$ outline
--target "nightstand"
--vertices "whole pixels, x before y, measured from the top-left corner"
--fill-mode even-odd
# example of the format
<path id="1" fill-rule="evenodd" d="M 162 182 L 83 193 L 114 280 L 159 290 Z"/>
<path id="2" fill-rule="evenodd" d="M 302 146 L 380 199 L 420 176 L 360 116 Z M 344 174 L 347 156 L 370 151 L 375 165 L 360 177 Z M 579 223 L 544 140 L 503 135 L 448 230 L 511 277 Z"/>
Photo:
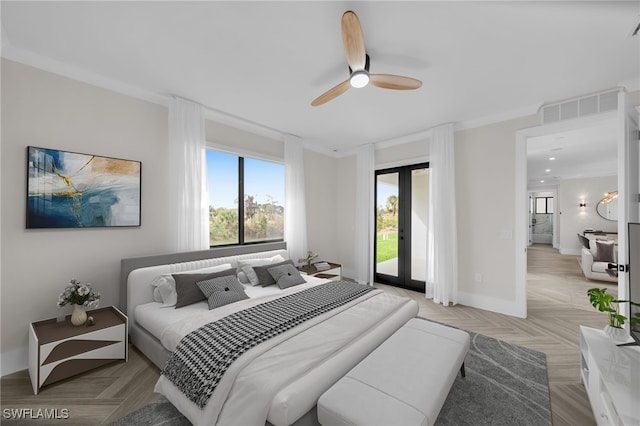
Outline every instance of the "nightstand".
<path id="1" fill-rule="evenodd" d="M 318 271 L 314 265 L 321 262 L 317 262 L 310 265 L 302 265 L 297 268 L 301 273 L 313 276 L 320 278 L 331 279 L 342 279 L 341 268 L 341 264 L 334 263 L 330 262 L 323 262 L 329 264 L 330 268 Z"/>
<path id="2" fill-rule="evenodd" d="M 91 326 L 73 326 L 70 322 L 70 315 L 66 316 L 64 321 L 59 322 L 54 318 L 30 323 L 29 332 L 29 373 L 35 395 L 44 386 L 118 360 L 127 360 L 128 352 L 128 318 L 115 307 L 110 306 L 86 312 L 94 318 L 95 324 Z"/>

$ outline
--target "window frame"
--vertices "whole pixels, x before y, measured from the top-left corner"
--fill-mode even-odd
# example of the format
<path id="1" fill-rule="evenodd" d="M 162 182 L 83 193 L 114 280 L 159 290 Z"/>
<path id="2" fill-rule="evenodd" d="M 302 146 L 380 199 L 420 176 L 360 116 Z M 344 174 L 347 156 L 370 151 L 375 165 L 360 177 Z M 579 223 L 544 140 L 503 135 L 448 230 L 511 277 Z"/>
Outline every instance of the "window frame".
<path id="1" fill-rule="evenodd" d="M 534 197 L 534 214 L 553 214 L 553 208 L 550 213 L 549 211 L 549 199 L 553 200 L 554 197 L 550 197 L 546 196 L 548 197 Z M 538 200 L 542 200 L 543 199 L 545 200 L 544 205 L 545 206 L 544 211 L 539 211 L 538 208 Z M 553 202 L 552 200 L 552 204 L 553 206 Z"/>
<path id="2" fill-rule="evenodd" d="M 205 151 L 214 151 L 238 157 L 238 186 L 237 190 L 238 196 L 238 238 L 236 242 L 216 245 L 211 245 L 211 240 L 209 248 L 241 246 L 263 244 L 277 242 L 285 242 L 283 229 L 283 238 L 273 238 L 256 241 L 245 241 L 245 225 L 244 221 L 245 201 L 244 199 L 245 195 L 244 187 L 245 181 L 245 170 L 244 159 L 248 159 L 278 164 L 285 167 L 283 160 L 270 157 L 256 153 L 248 152 L 241 152 L 222 148 L 218 145 L 208 144 Z M 285 182 L 283 180 L 283 188 L 286 192 Z M 207 169 L 207 179 L 209 172 Z M 281 204 L 285 204 L 284 199 Z"/>

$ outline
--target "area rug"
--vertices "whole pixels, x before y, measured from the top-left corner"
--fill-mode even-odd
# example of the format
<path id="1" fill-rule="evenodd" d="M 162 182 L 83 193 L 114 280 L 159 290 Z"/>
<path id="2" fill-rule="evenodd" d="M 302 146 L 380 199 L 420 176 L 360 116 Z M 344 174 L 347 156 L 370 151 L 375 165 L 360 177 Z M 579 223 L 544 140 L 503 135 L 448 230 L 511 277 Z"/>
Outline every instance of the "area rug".
<path id="1" fill-rule="evenodd" d="M 505 425 L 532 426 L 552 425 L 545 354 L 469 331 L 471 338 L 470 351 L 465 360 L 466 378 L 462 378 L 459 373 L 455 381 L 436 422 L 440 426 L 456 425 L 493 426 Z M 112 424 L 112 426 L 185 426 L 190 425 L 189 421 L 176 410 L 173 405 L 163 398 L 127 415 Z"/>

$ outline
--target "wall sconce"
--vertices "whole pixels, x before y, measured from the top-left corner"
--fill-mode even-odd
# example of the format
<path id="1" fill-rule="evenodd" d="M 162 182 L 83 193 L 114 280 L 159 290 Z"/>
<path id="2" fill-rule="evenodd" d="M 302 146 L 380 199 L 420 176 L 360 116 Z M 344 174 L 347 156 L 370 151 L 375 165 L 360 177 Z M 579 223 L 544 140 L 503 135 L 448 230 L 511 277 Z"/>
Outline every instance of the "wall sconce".
<path id="1" fill-rule="evenodd" d="M 581 202 L 579 205 L 579 207 L 583 207 L 582 208 L 586 207 L 586 203 L 585 202 Z"/>

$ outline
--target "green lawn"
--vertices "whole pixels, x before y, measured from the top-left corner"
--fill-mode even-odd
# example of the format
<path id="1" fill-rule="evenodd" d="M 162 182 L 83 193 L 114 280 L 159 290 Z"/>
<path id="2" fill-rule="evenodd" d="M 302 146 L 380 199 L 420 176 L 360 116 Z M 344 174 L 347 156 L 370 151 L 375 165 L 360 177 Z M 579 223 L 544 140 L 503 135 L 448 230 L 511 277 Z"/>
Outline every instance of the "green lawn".
<path id="1" fill-rule="evenodd" d="M 387 239 L 383 240 L 383 235 L 377 235 L 377 247 L 376 245 L 377 250 L 376 263 L 379 263 L 391 259 L 398 257 L 398 236 L 397 232 L 387 234 Z"/>

